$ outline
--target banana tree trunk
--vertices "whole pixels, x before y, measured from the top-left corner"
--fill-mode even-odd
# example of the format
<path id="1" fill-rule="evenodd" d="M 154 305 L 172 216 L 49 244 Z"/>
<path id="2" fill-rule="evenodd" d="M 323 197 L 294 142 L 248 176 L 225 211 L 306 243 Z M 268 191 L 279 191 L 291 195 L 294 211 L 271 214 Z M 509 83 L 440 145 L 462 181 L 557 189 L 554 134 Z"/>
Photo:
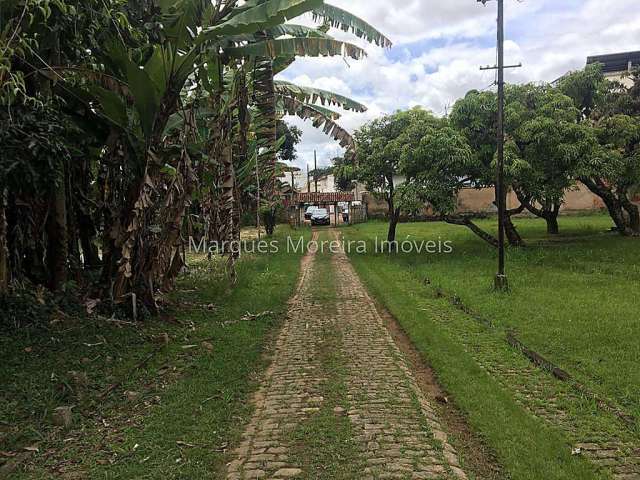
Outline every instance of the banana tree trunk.
<path id="1" fill-rule="evenodd" d="M 127 204 L 123 212 L 125 231 L 122 239 L 117 244 L 121 245 L 118 272 L 114 287 L 114 298 L 118 300 L 123 299 L 128 293 L 136 293 L 154 315 L 159 311 L 155 298 L 155 279 L 153 275 L 154 265 L 157 259 L 149 257 L 148 241 L 153 241 L 154 236 L 150 229 L 150 221 L 157 210 L 157 189 L 160 179 L 163 163 L 160 151 L 162 147 L 163 134 L 170 117 L 178 108 L 179 92 L 172 89 L 165 96 L 161 104 L 160 111 L 154 121 L 153 131 L 148 140 L 144 159 L 145 163 L 144 173 L 134 183 L 134 202 Z"/>
<path id="2" fill-rule="evenodd" d="M 52 193 L 50 210 L 47 220 L 47 234 L 48 242 L 46 251 L 48 271 L 49 285 L 50 289 L 56 291 L 62 288 L 67 279 L 68 241 L 66 197 L 66 178 L 64 166 L 60 166 L 58 181 L 55 185 Z"/>
<path id="3" fill-rule="evenodd" d="M 8 288 L 10 274 L 9 270 L 8 249 L 8 230 L 6 210 L 7 189 L 3 187 L 0 190 L 0 295 L 7 292 Z"/>
<path id="4" fill-rule="evenodd" d="M 254 83 L 255 95 L 255 105 L 258 115 L 256 132 L 258 137 L 258 144 L 261 148 L 258 160 L 262 170 L 265 180 L 263 184 L 263 194 L 266 204 L 266 221 L 267 233 L 270 235 L 274 233 L 277 203 L 276 178 L 277 150 L 276 152 L 277 130 L 276 99 L 274 81 L 273 61 L 269 58 L 256 58 Z"/>
<path id="5" fill-rule="evenodd" d="M 155 269 L 155 275 L 162 279 L 163 287 L 166 291 L 171 287 L 184 265 L 182 257 L 182 245 L 181 236 L 186 210 L 191 201 L 195 184 L 195 179 L 190 156 L 185 148 L 182 155 L 179 169 L 180 175 L 178 184 L 180 194 L 174 197 L 168 212 L 168 220 L 165 226 L 165 230 L 157 246 L 155 256 L 158 260 L 165 259 L 157 263 L 158 268 Z"/>
<path id="6" fill-rule="evenodd" d="M 233 158 L 233 148 L 229 140 L 227 131 L 225 137 L 225 144 L 222 151 L 221 159 L 223 167 L 222 199 L 221 204 L 221 216 L 222 236 L 223 242 L 226 242 L 223 253 L 228 256 L 228 260 L 227 267 L 232 283 L 237 281 L 235 266 L 236 262 L 236 257 L 232 243 L 234 239 L 234 232 L 235 230 L 234 219 L 236 207 L 235 184 L 235 172 Z"/>
<path id="7" fill-rule="evenodd" d="M 248 108 L 249 102 L 246 78 L 246 73 L 243 67 L 240 67 L 236 73 L 236 83 L 235 87 L 236 97 L 235 119 L 234 138 L 234 161 L 236 166 L 244 166 L 247 160 L 248 144 L 248 136 L 250 125 L 249 111 Z M 242 204 L 240 194 L 240 190 L 234 174 L 234 204 L 235 206 L 233 214 L 233 241 L 240 242 L 240 226 L 242 210 Z"/>

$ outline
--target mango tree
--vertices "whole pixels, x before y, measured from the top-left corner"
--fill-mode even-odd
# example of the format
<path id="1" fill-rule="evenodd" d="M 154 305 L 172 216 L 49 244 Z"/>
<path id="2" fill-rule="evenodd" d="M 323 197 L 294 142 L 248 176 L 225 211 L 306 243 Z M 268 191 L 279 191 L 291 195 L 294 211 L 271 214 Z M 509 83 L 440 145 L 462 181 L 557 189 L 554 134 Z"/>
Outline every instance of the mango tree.
<path id="1" fill-rule="evenodd" d="M 491 188 L 495 186 L 496 172 L 495 160 L 497 148 L 497 95 L 493 92 L 472 90 L 454 104 L 450 117 L 453 126 L 463 134 L 472 148 L 475 159 L 472 170 L 467 171 L 466 175 L 469 179 L 469 186 L 476 188 Z M 506 209 L 504 222 L 507 239 L 512 246 L 523 246 L 524 242 L 512 221 L 512 217 L 525 211 L 522 205 L 513 209 Z M 505 183 L 511 185 L 511 179 L 506 171 Z M 497 205 L 497 198 L 493 203 Z"/>
<path id="2" fill-rule="evenodd" d="M 510 86 L 507 93 L 506 121 L 508 134 L 507 155 L 507 168 L 513 189 L 522 205 L 531 213 L 546 220 L 548 234 L 559 234 L 558 216 L 567 190 L 575 186 L 578 166 L 582 159 L 589 156 L 597 147 L 597 141 L 591 129 L 577 122 L 578 112 L 571 99 L 550 86 L 528 84 L 519 86 Z"/>
<path id="3" fill-rule="evenodd" d="M 582 71 L 574 72 L 566 77 L 560 82 L 559 89 L 571 98 L 580 112 L 578 121 L 589 128 L 593 128 L 600 147 L 593 150 L 590 155 L 584 156 L 578 167 L 578 179 L 604 202 L 619 232 L 626 236 L 640 236 L 640 213 L 638 207 L 632 200 L 633 195 L 640 182 L 640 142 L 638 118 L 640 101 L 640 75 L 635 71 L 632 76 L 633 84 L 630 89 L 617 82 L 609 82 L 603 76 L 600 65 L 589 65 Z"/>

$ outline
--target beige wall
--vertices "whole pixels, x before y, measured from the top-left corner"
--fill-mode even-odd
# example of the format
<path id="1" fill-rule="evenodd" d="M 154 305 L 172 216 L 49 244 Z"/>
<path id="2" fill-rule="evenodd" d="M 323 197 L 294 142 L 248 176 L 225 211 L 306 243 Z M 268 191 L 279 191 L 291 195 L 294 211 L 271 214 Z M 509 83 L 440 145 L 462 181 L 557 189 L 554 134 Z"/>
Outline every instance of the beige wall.
<path id="1" fill-rule="evenodd" d="M 495 194 L 493 188 L 478 189 L 468 188 L 461 190 L 458 196 L 457 207 L 457 213 L 491 214 L 496 212 L 496 208 L 494 204 Z M 603 210 L 605 206 L 600 198 L 593 194 L 584 185 L 581 184 L 566 193 L 565 202 L 562 207 L 562 211 L 566 213 L 586 211 L 584 212 Z M 364 200 L 368 207 L 369 216 L 383 216 L 387 214 L 387 203 L 376 199 L 371 195 L 365 193 Z M 510 191 L 507 202 L 508 208 L 515 208 L 520 205 L 514 193 Z M 433 213 L 430 208 L 425 207 L 422 215 L 432 215 Z"/>
<path id="2" fill-rule="evenodd" d="M 629 77 L 628 72 L 611 72 L 604 75 L 608 80 L 613 81 L 617 81 L 623 84 L 625 87 L 630 88 L 632 87 L 634 83 L 632 79 Z"/>

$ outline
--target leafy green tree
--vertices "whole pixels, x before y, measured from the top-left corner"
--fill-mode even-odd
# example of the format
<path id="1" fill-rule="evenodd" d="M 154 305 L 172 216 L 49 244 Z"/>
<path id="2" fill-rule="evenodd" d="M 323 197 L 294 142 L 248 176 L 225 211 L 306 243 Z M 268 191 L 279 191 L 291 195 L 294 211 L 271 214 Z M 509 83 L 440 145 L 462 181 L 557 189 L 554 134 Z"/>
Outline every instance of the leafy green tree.
<path id="1" fill-rule="evenodd" d="M 455 215 L 458 191 L 470 181 L 465 172 L 479 168 L 477 160 L 466 140 L 450 123 L 448 119 L 439 119 L 426 110 L 415 108 L 378 119 L 366 125 L 355 134 L 357 149 L 357 165 L 355 177 L 366 185 L 367 189 L 387 202 L 389 215 L 389 228 L 387 239 L 390 245 L 395 242 L 397 226 L 402 212 L 411 214 L 423 209 L 427 205 L 439 216 L 449 223 L 466 226 L 492 245 L 497 245 L 495 238 L 483 231 L 468 218 Z"/>
<path id="2" fill-rule="evenodd" d="M 489 188 L 495 186 L 496 172 L 495 156 L 497 149 L 497 95 L 493 92 L 472 90 L 454 104 L 450 117 L 451 123 L 465 136 L 472 149 L 475 160 L 471 169 L 464 174 L 469 178 L 469 185 L 478 188 Z M 505 211 L 505 232 L 509 242 L 513 246 L 520 246 L 524 243 L 512 220 L 512 216 L 523 212 L 524 206 Z M 507 184 L 511 185 L 511 180 L 507 175 L 505 180 Z M 497 199 L 493 202 L 497 205 Z"/>
<path id="3" fill-rule="evenodd" d="M 574 100 L 574 104 L 580 111 L 579 122 L 593 129 L 600 145 L 589 154 L 584 156 L 578 166 L 578 179 L 603 200 L 618 230 L 622 235 L 633 236 L 640 235 L 640 212 L 638 207 L 632 200 L 632 196 L 640 182 L 640 138 L 638 134 L 638 105 L 640 105 L 640 77 L 636 72 L 632 77 L 634 84 L 629 90 L 618 83 L 606 81 L 599 65 L 592 65 L 582 71 L 571 73 L 560 82 L 559 89 Z"/>
<path id="4" fill-rule="evenodd" d="M 354 135 L 356 146 L 356 157 L 351 160 L 353 164 L 351 168 L 356 172 L 355 178 L 364 184 L 367 190 L 373 195 L 386 201 L 388 208 L 389 225 L 387 241 L 391 243 L 395 242 L 397 225 L 400 218 L 401 210 L 396 193 L 398 186 L 402 183 L 401 176 L 402 175 L 399 138 L 408 126 L 410 119 L 406 114 L 399 113 L 373 120 L 356 131 Z M 341 172 L 346 172 L 344 164 Z"/>
<path id="5" fill-rule="evenodd" d="M 567 190 L 575 185 L 578 166 L 582 159 L 589 156 L 597 147 L 597 140 L 591 128 L 577 121 L 579 113 L 571 99 L 556 89 L 543 85 L 529 85 L 509 86 L 506 114 L 508 137 L 509 141 L 507 147 L 507 171 L 513 188 L 521 204 L 530 212 L 546 221 L 548 233 L 553 234 L 559 233 L 558 216 Z"/>
<path id="6" fill-rule="evenodd" d="M 303 133 L 298 127 L 289 124 L 281 120 L 277 125 L 277 134 L 278 138 L 283 139 L 278 154 L 278 159 L 283 162 L 292 162 L 298 159 L 296 148 L 297 145 L 301 142 Z"/>
<path id="7" fill-rule="evenodd" d="M 334 178 L 335 180 L 335 188 L 341 192 L 352 192 L 356 186 L 356 168 L 354 162 L 349 160 L 349 155 L 345 156 L 335 157 L 332 160 Z"/>
<path id="8" fill-rule="evenodd" d="M 468 173 L 482 170 L 482 165 L 465 138 L 451 123 L 449 119 L 439 119 L 427 112 L 412 109 L 409 113 L 410 120 L 407 127 L 396 141 L 401 150 L 401 168 L 406 178 L 406 182 L 398 188 L 401 208 L 407 212 L 420 204 L 430 206 L 434 213 L 447 223 L 464 226 L 492 246 L 497 246 L 497 239 L 482 229 L 467 216 L 456 215 L 458 193 L 473 179 Z"/>

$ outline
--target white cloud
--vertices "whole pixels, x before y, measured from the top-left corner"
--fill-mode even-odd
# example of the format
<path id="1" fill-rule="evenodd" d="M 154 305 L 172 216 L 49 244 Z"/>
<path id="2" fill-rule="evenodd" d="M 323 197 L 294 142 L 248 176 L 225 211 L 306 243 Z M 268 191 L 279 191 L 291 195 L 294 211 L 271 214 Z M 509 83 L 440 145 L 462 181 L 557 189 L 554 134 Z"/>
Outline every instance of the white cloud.
<path id="1" fill-rule="evenodd" d="M 365 47 L 370 56 L 360 62 L 338 58 L 301 59 L 283 74 L 286 79 L 302 84 L 335 91 L 368 105 L 369 111 L 363 114 L 345 112 L 339 123 L 350 131 L 379 115 L 420 104 L 440 115 L 468 90 L 487 88 L 493 82 L 495 72 L 481 72 L 478 66 L 495 63 L 495 2 L 489 2 L 485 7 L 473 0 L 426 1 L 422 0 L 329 0 L 334 4 L 357 14 L 387 34 L 394 42 L 394 47 L 390 52 L 367 44 L 343 32 L 332 32 L 336 37 L 347 39 Z M 507 0 L 507 31 L 506 58 L 509 63 L 523 62 L 523 68 L 507 72 L 507 82 L 551 81 L 570 70 L 583 67 L 588 55 L 640 49 L 640 12 L 637 8 L 637 0 L 565 0 L 561 2 L 554 0 Z M 299 166 L 313 161 L 313 149 L 317 150 L 320 165 L 326 165 L 332 157 L 342 152 L 340 147 L 309 124 L 295 119 L 291 121 L 302 127 L 305 134 L 299 149 Z"/>

